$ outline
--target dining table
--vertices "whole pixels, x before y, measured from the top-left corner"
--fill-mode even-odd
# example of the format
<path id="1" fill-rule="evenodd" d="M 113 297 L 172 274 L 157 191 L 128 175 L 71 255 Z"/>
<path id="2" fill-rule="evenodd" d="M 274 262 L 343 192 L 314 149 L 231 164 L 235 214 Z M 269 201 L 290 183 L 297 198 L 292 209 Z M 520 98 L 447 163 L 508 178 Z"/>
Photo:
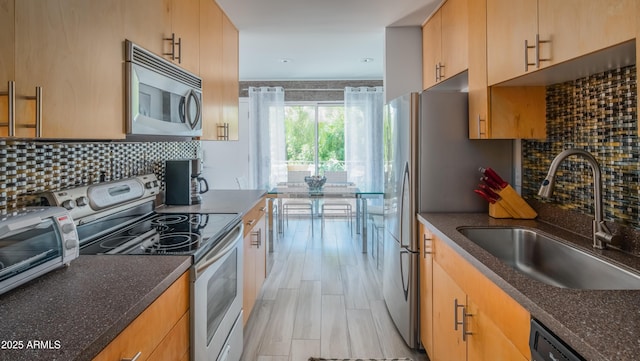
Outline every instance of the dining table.
<path id="1" fill-rule="evenodd" d="M 368 201 L 372 199 L 378 199 L 382 200 L 384 193 L 382 190 L 360 187 L 356 184 L 351 182 L 327 183 L 320 187 L 314 188 L 310 187 L 305 183 L 292 183 L 284 182 L 278 184 L 267 192 L 268 207 L 268 221 L 269 251 L 273 252 L 274 229 L 277 227 L 277 233 L 282 233 L 284 228 L 283 217 L 278 217 L 276 227 L 274 227 L 274 210 L 273 203 L 277 202 L 277 209 L 282 210 L 283 199 L 309 199 L 313 200 L 326 199 L 354 199 L 356 204 L 356 233 L 362 235 L 362 252 L 367 254 L 367 217 Z M 312 210 L 312 222 L 314 212 Z"/>

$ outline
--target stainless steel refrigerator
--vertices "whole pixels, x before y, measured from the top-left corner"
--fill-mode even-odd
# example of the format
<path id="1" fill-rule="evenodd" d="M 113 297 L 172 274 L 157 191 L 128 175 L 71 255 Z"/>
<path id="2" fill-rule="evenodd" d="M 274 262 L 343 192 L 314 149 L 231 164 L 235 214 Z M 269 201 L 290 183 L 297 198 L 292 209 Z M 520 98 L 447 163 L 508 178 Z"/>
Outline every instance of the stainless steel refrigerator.
<path id="1" fill-rule="evenodd" d="M 503 176 L 507 181 L 511 180 L 513 157 L 513 140 L 469 140 L 467 93 L 426 91 L 422 93 L 410 93 L 391 101 L 385 106 L 384 121 L 384 179 L 385 225 L 383 279 L 383 294 L 387 308 L 399 332 L 409 347 L 419 348 L 418 277 L 419 248 L 416 212 L 487 212 L 488 205 L 473 192 L 480 180 L 479 167 L 491 167 Z"/>

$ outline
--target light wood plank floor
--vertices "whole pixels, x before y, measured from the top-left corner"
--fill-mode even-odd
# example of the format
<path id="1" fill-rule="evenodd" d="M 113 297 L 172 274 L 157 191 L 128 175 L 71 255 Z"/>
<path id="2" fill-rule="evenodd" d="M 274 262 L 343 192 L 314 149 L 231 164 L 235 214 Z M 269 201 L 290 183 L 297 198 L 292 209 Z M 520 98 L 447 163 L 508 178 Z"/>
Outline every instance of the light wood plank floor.
<path id="1" fill-rule="evenodd" d="M 371 255 L 361 253 L 361 236 L 354 231 L 351 236 L 346 220 L 328 220 L 322 237 L 320 230 L 320 221 L 316 219 L 313 236 L 308 218 L 291 218 L 284 232 L 274 243 L 275 252 L 270 255 L 271 269 L 244 331 L 244 349 L 242 361 L 307 361 L 309 357 L 342 358 L 380 358 L 409 357 L 416 361 L 427 361 L 425 354 L 408 348 L 397 331 L 387 311 L 381 292 L 381 273 Z M 369 243 L 372 237 L 370 229 Z"/>

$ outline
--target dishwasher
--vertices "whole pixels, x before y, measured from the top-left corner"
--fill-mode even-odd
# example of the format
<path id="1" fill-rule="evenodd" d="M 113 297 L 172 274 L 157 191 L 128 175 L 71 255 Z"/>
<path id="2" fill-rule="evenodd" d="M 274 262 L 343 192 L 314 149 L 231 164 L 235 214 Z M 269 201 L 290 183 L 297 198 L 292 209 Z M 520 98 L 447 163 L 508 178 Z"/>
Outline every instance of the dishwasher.
<path id="1" fill-rule="evenodd" d="M 533 361 L 584 361 L 586 360 L 573 350 L 538 321 L 532 318 L 529 344 Z"/>

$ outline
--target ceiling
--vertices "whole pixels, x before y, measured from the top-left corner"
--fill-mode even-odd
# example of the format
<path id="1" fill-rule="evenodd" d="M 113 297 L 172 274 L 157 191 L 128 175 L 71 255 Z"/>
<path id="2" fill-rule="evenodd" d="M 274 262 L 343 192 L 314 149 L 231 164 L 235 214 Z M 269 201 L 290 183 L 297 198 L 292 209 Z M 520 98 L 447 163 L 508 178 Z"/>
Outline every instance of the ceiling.
<path id="1" fill-rule="evenodd" d="M 442 0 L 216 0 L 239 31 L 240 40 L 239 59 L 239 76 L 241 81 L 264 80 L 378 80 L 383 78 L 384 29 L 388 26 L 420 26 Z"/>

